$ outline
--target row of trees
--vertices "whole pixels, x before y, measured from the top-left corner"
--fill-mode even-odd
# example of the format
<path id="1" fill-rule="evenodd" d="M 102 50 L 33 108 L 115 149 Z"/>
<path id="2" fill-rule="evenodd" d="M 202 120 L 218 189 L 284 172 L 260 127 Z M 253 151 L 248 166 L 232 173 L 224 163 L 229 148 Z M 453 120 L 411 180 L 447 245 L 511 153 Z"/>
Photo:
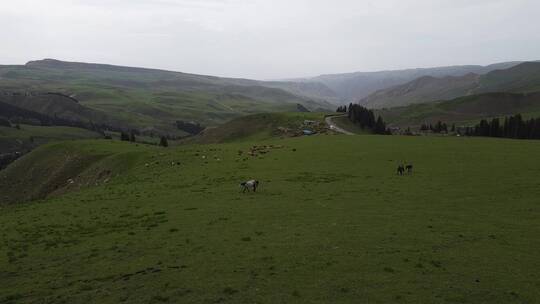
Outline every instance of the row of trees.
<path id="1" fill-rule="evenodd" d="M 136 142 L 136 133 L 138 133 L 134 130 L 132 130 L 129 134 L 125 132 L 121 132 L 120 136 L 120 140 L 123 141 Z M 168 140 L 166 136 L 161 136 L 160 139 L 159 146 L 166 147 L 168 147 Z M 109 139 L 111 138 L 109 137 L 108 137 Z"/>
<path id="2" fill-rule="evenodd" d="M 448 133 L 449 129 L 447 124 L 440 121 L 438 121 L 435 125 L 429 124 L 429 125 L 425 123 L 421 125 L 420 130 L 421 131 L 431 131 L 435 133 Z M 450 131 L 455 133 L 456 129 L 455 124 L 452 124 Z"/>
<path id="3" fill-rule="evenodd" d="M 120 137 L 121 141 L 125 141 L 136 142 L 136 139 L 135 132 L 131 131 L 129 134 L 125 132 L 121 132 Z"/>
<path id="4" fill-rule="evenodd" d="M 450 132 L 456 132 L 462 135 L 469 136 L 498 137 L 504 138 L 527 139 L 540 139 L 540 118 L 532 119 L 523 119 L 522 115 L 518 114 L 517 115 L 509 116 L 502 119 L 498 118 L 494 118 L 490 120 L 485 119 L 481 120 L 478 124 L 472 127 L 464 127 L 456 128 L 454 124 L 451 127 Z M 428 124 L 422 124 L 420 130 L 423 131 L 431 131 L 435 133 L 448 133 L 448 125 L 440 121 L 436 125 Z"/>
<path id="5" fill-rule="evenodd" d="M 204 130 L 205 127 L 201 126 L 200 123 L 192 122 L 184 122 L 186 121 L 177 120 L 176 123 L 177 128 L 189 134 L 195 135 L 199 133 Z"/>
<path id="6" fill-rule="evenodd" d="M 10 121 L 1 117 L 0 118 L 0 126 L 9 127 L 11 127 L 11 125 Z"/>
<path id="7" fill-rule="evenodd" d="M 7 127 L 13 127 L 20 130 L 20 126 L 19 124 L 15 124 L 14 127 L 9 120 L 4 118 L 0 117 L 0 126 Z"/>
<path id="8" fill-rule="evenodd" d="M 347 113 L 347 106 L 345 105 L 343 106 L 339 106 L 336 111 L 338 113 Z"/>
<path id="9" fill-rule="evenodd" d="M 490 121 L 484 119 L 480 121 L 480 123 L 473 127 L 469 127 L 465 129 L 465 135 L 472 136 L 501 137 L 505 138 L 526 139 L 540 139 L 540 118 L 526 120 L 519 114 L 511 116 L 507 117 L 506 116 L 502 122 L 499 118 L 495 118 Z"/>
<path id="10" fill-rule="evenodd" d="M 354 123 L 358 125 L 363 129 L 367 129 L 371 131 L 376 134 L 390 134 L 390 130 L 387 130 L 386 125 L 381 116 L 376 119 L 373 111 L 366 108 L 360 105 L 356 104 L 350 104 L 347 111 L 349 120 Z"/>

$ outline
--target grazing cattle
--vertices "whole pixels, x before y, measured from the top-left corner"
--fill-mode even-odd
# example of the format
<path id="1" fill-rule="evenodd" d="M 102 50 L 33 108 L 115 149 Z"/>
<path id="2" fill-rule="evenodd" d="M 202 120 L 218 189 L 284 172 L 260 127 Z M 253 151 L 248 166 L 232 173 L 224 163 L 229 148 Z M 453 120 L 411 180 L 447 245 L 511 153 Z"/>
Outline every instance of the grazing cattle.
<path id="1" fill-rule="evenodd" d="M 243 182 L 239 185 L 242 187 L 242 193 L 245 193 L 247 189 L 248 193 L 251 189 L 254 192 L 256 192 L 256 190 L 259 184 L 259 181 L 255 180 L 248 180 L 250 181 Z"/>
<path id="2" fill-rule="evenodd" d="M 397 174 L 399 175 L 403 175 L 405 171 L 405 167 L 403 165 L 399 165 L 397 169 Z"/>
<path id="3" fill-rule="evenodd" d="M 411 175 L 413 172 L 413 166 L 412 164 L 408 164 L 406 167 L 407 174 Z"/>

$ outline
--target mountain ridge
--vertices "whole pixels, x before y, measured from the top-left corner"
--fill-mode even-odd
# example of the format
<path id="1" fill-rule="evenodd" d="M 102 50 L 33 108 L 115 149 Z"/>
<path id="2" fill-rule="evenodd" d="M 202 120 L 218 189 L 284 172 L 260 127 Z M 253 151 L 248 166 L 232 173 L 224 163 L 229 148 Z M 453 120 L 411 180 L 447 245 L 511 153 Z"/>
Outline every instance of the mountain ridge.
<path id="1" fill-rule="evenodd" d="M 417 127 L 421 124 L 434 124 L 440 121 L 447 123 L 456 123 L 464 125 L 469 125 L 475 123 L 479 120 L 518 114 L 533 117 L 540 115 L 540 90 L 539 92 L 521 93 L 494 92 L 484 93 L 460 97 L 454 99 L 427 103 L 413 104 L 407 106 L 381 109 L 375 111 L 380 115 L 388 122 L 391 127 Z"/>
<path id="2" fill-rule="evenodd" d="M 21 96 L 36 93 L 52 92 L 77 99 L 82 106 L 108 114 L 117 126 L 123 125 L 127 128 L 133 128 L 159 134 L 171 134 L 182 135 L 176 127 L 176 121 L 197 121 L 204 125 L 217 125 L 236 117 L 254 113 L 296 111 L 298 103 L 310 110 L 333 110 L 334 106 L 324 100 L 316 97 L 325 91 L 330 94 L 324 86 L 317 84 L 267 83 L 255 80 L 216 77 L 145 68 L 127 67 L 105 64 L 60 61 L 55 59 L 33 60 L 24 65 L 0 66 L 0 93 L 11 92 Z M 51 106 L 52 112 L 42 113 L 53 117 L 60 109 Z M 9 98 L 12 100 L 22 104 L 21 98 Z M 38 108 L 39 103 L 32 103 Z"/>
<path id="3" fill-rule="evenodd" d="M 457 77 L 450 76 L 446 77 L 421 77 L 407 83 L 400 85 L 377 91 L 360 100 L 359 103 L 367 107 L 374 108 L 379 108 L 401 106 L 405 106 L 416 103 L 432 102 L 442 100 L 447 100 L 464 96 L 490 92 L 501 92 L 522 93 L 540 91 L 540 62 L 533 62 L 524 62 L 510 68 L 495 70 L 483 75 L 479 74 L 469 74 Z"/>
<path id="4" fill-rule="evenodd" d="M 290 81 L 309 82 L 320 82 L 324 84 L 335 92 L 337 96 L 345 101 L 355 102 L 379 90 L 407 83 L 423 76 L 432 76 L 436 77 L 453 76 L 462 76 L 470 73 L 481 74 L 485 74 L 493 70 L 509 68 L 524 62 L 522 61 L 511 61 L 484 65 L 466 65 L 446 66 L 427 68 L 418 68 L 364 72 L 355 72 L 335 74 L 323 74 L 318 76 L 303 78 L 289 79 Z"/>

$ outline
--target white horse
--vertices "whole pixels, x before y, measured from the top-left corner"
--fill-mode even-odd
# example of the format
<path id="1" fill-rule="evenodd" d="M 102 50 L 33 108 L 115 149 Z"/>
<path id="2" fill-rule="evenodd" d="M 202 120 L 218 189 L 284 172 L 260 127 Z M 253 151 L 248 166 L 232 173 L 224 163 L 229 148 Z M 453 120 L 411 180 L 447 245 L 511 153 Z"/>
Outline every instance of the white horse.
<path id="1" fill-rule="evenodd" d="M 243 182 L 239 185 L 242 187 L 242 193 L 245 193 L 247 189 L 247 191 L 253 190 L 253 192 L 256 192 L 256 190 L 259 184 L 259 181 L 255 180 L 248 180 L 250 181 Z"/>

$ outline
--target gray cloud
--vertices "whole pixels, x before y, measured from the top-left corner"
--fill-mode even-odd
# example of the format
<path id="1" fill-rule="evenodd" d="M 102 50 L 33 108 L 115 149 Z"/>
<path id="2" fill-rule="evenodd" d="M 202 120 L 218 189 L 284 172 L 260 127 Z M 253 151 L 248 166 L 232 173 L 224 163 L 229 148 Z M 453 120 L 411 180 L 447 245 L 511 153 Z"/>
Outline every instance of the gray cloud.
<path id="1" fill-rule="evenodd" d="M 333 0 L 93 0 L 18 0 L 0 5 L 0 62 L 6 64 L 48 57 L 69 60 L 85 61 L 160 68 L 206 74 L 264 79 L 313 75 L 325 73 L 463 64 L 486 64 L 499 61 L 540 59 L 540 22 L 537 17 L 540 12 L 540 2 L 532 0 Z"/>

